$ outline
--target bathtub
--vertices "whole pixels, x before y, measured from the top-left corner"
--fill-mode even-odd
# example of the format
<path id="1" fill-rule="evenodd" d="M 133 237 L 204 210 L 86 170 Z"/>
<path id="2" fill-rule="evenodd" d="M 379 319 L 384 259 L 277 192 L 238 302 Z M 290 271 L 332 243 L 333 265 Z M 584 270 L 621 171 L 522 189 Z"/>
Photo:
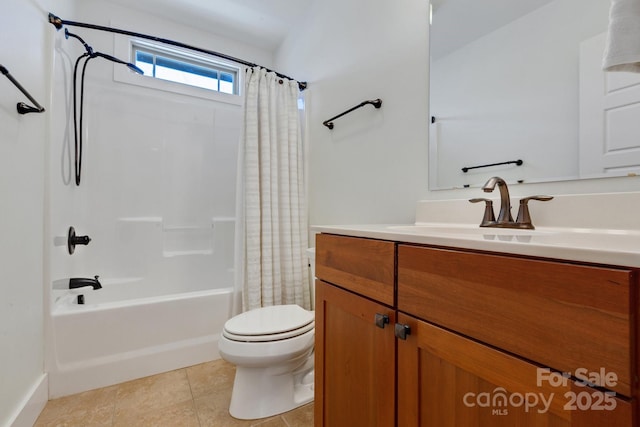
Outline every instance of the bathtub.
<path id="1" fill-rule="evenodd" d="M 95 291 L 87 289 L 70 291 L 56 291 L 51 312 L 51 358 L 49 362 L 49 397 L 54 398 L 115 384 L 208 361 L 219 358 L 217 343 L 225 321 L 231 316 L 233 297 L 233 287 L 209 290 L 197 290 L 184 293 L 151 296 L 159 290 L 155 285 L 140 278 L 101 280 L 103 288 Z M 84 294 L 85 304 L 77 304 L 78 293 Z M 122 301 L 123 293 L 128 298 Z"/>

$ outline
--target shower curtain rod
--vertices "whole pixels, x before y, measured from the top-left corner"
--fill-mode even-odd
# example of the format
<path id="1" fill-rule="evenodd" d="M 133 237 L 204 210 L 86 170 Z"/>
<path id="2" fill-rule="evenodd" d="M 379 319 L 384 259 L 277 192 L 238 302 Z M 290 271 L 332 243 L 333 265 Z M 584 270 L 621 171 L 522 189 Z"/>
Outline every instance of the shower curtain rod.
<path id="1" fill-rule="evenodd" d="M 269 72 L 273 72 L 279 77 L 290 80 L 296 81 L 301 92 L 307 88 L 307 83 L 298 81 L 292 78 L 263 66 L 217 52 L 201 48 L 196 47 L 172 40 L 130 31 L 109 27 L 72 21 L 64 20 L 50 12 L 48 18 L 49 22 L 59 30 L 65 25 L 74 26 L 115 33 L 152 40 L 158 42 L 211 55 L 238 63 L 250 67 L 258 67 L 264 69 Z"/>

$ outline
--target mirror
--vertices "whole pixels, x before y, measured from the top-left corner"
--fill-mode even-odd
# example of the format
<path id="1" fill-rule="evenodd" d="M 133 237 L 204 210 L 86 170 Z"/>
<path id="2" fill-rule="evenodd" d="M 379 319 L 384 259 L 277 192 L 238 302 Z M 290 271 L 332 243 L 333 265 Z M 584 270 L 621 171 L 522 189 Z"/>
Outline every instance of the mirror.
<path id="1" fill-rule="evenodd" d="M 635 148 L 639 143 L 629 139 L 640 132 L 640 106 L 640 89 L 640 75 L 629 73 L 602 73 L 601 64 L 608 24 L 609 0 L 432 0 L 430 90 L 430 109 L 432 117 L 429 139 L 429 157 L 430 189 L 458 188 L 482 185 L 490 176 L 499 175 L 509 182 L 539 182 L 631 174 L 640 171 L 640 151 Z M 617 101 L 615 113 L 608 107 L 602 107 L 604 96 L 629 89 L 633 91 L 634 101 Z M 607 156 L 612 153 L 618 155 L 614 162 Z M 477 167 L 504 162 L 514 162 L 486 167 Z"/>

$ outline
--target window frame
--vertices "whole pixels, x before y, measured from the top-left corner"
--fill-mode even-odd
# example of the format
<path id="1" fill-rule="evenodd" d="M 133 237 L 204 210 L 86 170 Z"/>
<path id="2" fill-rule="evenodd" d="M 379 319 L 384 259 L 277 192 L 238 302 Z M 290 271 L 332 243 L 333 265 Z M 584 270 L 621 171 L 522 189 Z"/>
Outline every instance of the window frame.
<path id="1" fill-rule="evenodd" d="M 114 64 L 114 81 L 195 97 L 208 99 L 238 105 L 243 104 L 242 93 L 244 74 L 244 67 L 237 63 L 210 55 L 190 51 L 186 49 L 171 47 L 159 42 L 152 42 L 139 38 L 116 34 L 114 34 L 114 53 L 117 58 L 127 58 L 130 62 L 135 63 L 134 46 L 157 53 L 164 57 L 197 65 L 207 64 L 213 69 L 224 72 L 235 72 L 235 93 L 231 94 L 188 84 L 145 75 L 144 76 L 131 72 L 128 68 L 118 64 Z"/>
<path id="2" fill-rule="evenodd" d="M 196 55 L 188 53 L 178 52 L 174 49 L 169 49 L 148 43 L 141 43 L 137 41 L 133 41 L 131 46 L 131 61 L 137 65 L 137 53 L 141 52 L 151 56 L 153 60 L 152 64 L 155 75 L 150 76 L 145 73 L 145 76 L 203 88 L 203 89 L 216 91 L 222 93 L 227 93 L 233 95 L 238 95 L 239 91 L 238 83 L 239 67 L 233 67 L 216 60 L 205 58 L 201 55 Z M 159 77 L 155 74 L 159 57 L 160 58 L 178 63 L 201 68 L 216 74 L 217 85 L 217 89 L 208 88 Z M 221 74 L 229 74 L 233 77 L 232 82 L 232 91 L 231 93 L 220 90 L 222 78 Z M 189 73 L 196 75 L 198 73 Z"/>

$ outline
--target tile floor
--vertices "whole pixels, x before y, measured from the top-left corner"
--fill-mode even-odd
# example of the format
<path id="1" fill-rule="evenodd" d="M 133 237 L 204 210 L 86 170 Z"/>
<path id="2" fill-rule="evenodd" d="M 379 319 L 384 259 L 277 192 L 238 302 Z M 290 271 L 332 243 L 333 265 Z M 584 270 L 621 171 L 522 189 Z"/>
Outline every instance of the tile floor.
<path id="1" fill-rule="evenodd" d="M 91 427 L 95 426 L 156 427 L 166 426 L 177 427 L 183 426 L 194 427 L 313 427 L 313 403 L 309 404 L 281 415 L 259 420 L 245 421 L 234 419 L 229 415 L 228 410 L 235 370 L 234 366 L 221 359 L 214 361 L 86 392 L 49 401 L 35 424 L 36 427 L 71 426 Z"/>

